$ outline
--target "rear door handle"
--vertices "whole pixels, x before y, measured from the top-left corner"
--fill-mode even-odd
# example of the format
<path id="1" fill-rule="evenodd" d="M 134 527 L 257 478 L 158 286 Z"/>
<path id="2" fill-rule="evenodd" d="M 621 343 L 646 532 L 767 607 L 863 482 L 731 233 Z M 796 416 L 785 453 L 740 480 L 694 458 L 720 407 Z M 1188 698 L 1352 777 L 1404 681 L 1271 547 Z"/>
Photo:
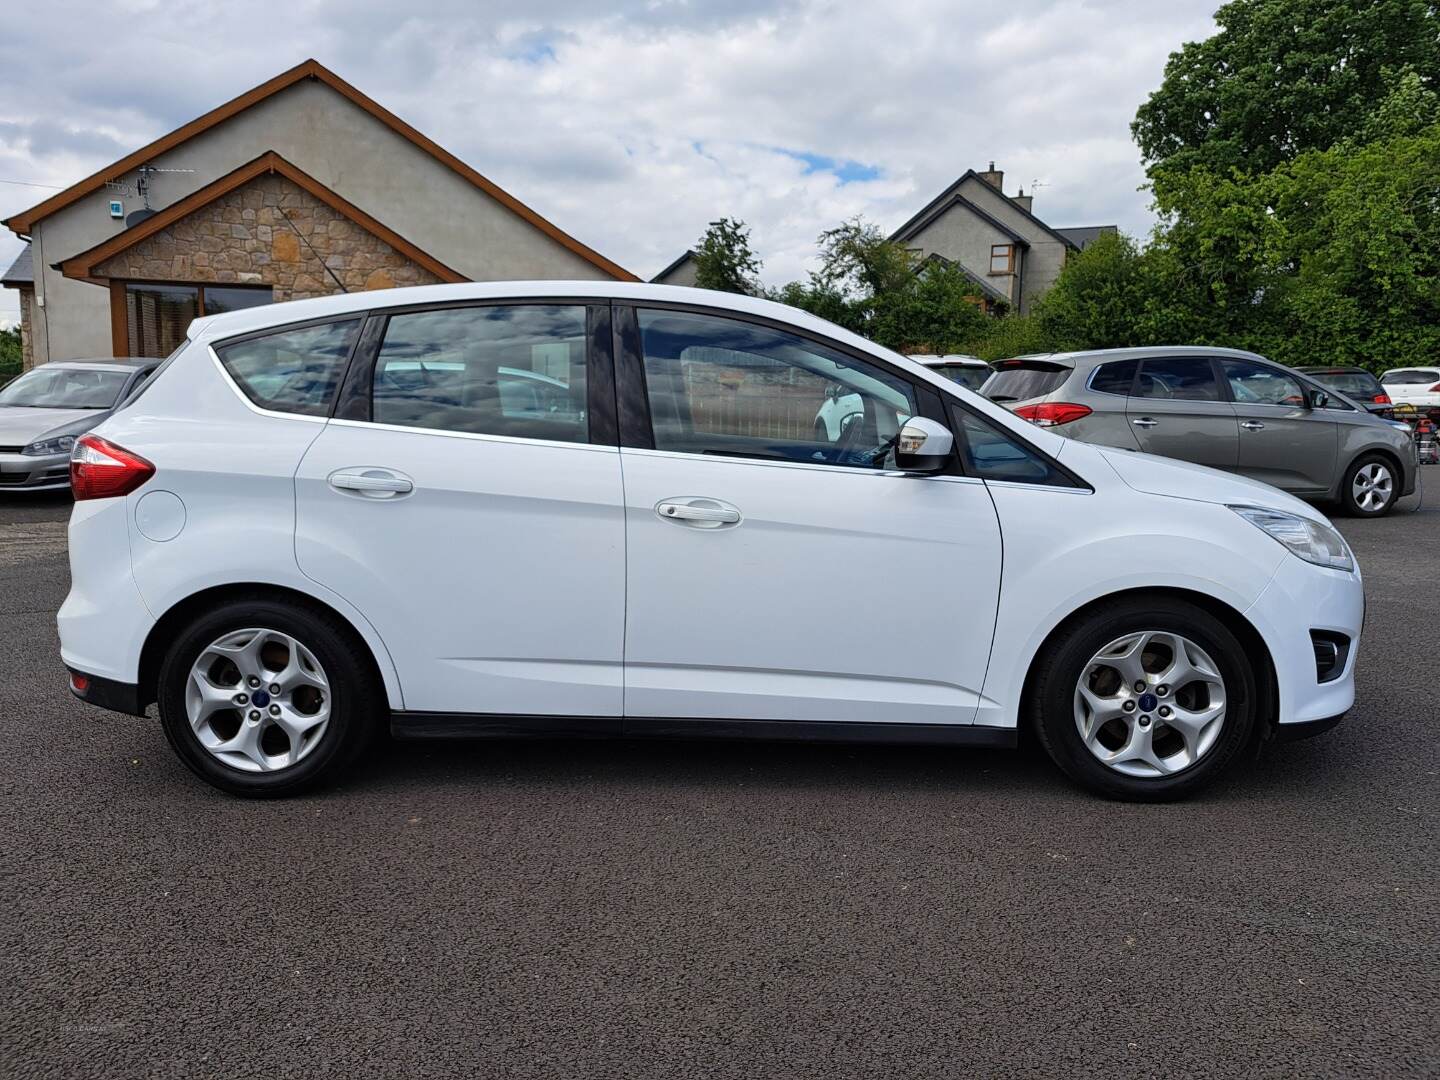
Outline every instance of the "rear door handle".
<path id="1" fill-rule="evenodd" d="M 391 499 L 414 491 L 414 484 L 409 478 L 389 469 L 370 467 L 356 467 L 339 470 L 329 475 L 328 482 L 332 488 L 345 493 L 352 493 L 374 499 Z"/>
<path id="2" fill-rule="evenodd" d="M 1265 427 L 1264 423 L 1256 420 L 1249 420 L 1239 425 L 1246 430 L 1255 431 L 1263 430 Z"/>
<path id="3" fill-rule="evenodd" d="M 655 512 L 660 518 L 698 528 L 712 529 L 738 524 L 742 517 L 740 511 L 732 505 L 717 500 L 697 497 L 676 497 L 656 503 Z"/>
<path id="4" fill-rule="evenodd" d="M 1143 417 L 1132 420 L 1132 424 L 1137 427 L 1148 428 L 1157 426 L 1159 422 L 1153 418 L 1147 417 Z"/>

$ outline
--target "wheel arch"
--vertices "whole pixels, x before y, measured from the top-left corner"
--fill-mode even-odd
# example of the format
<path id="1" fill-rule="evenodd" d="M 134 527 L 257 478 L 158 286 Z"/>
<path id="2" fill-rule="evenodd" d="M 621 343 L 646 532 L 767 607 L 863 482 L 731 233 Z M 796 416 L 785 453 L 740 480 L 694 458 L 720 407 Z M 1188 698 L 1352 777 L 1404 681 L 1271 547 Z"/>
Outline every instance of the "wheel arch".
<path id="1" fill-rule="evenodd" d="M 387 652 L 370 627 L 362 629 L 353 618 L 320 598 L 292 587 L 260 582 L 241 582 L 212 586 L 195 592 L 175 602 L 156 621 L 147 634 L 140 656 L 137 683 L 139 708 L 143 710 L 157 699 L 159 673 L 166 647 L 180 629 L 200 613 L 226 603 L 244 600 L 266 600 L 283 602 L 316 611 L 328 617 L 353 636 L 370 662 L 373 674 L 385 689 L 389 707 L 402 708 L 398 680 Z"/>
<path id="2" fill-rule="evenodd" d="M 1406 479 L 1405 465 L 1398 453 L 1392 448 L 1383 444 L 1371 444 L 1354 451 L 1346 462 L 1344 468 L 1340 470 L 1335 493 L 1337 499 L 1343 500 L 1346 492 L 1346 482 L 1351 470 L 1358 462 L 1367 457 L 1372 456 L 1383 458 L 1394 472 L 1397 486 L 1396 501 L 1400 498 Z"/>
<path id="3" fill-rule="evenodd" d="M 1194 590 L 1176 587 L 1139 587 L 1112 592 L 1085 602 L 1056 623 L 1029 659 L 1023 683 L 1019 709 L 1020 727 L 1025 730 L 1030 724 L 1033 687 L 1038 663 L 1057 638 L 1076 622 L 1100 607 L 1118 601 L 1149 598 L 1183 600 L 1201 608 L 1221 622 L 1238 638 L 1248 655 L 1260 659 L 1254 666 L 1258 697 L 1262 711 L 1255 730 L 1267 738 L 1273 733 L 1279 709 L 1279 683 L 1271 651 L 1262 634 L 1240 611 L 1223 601 Z"/>

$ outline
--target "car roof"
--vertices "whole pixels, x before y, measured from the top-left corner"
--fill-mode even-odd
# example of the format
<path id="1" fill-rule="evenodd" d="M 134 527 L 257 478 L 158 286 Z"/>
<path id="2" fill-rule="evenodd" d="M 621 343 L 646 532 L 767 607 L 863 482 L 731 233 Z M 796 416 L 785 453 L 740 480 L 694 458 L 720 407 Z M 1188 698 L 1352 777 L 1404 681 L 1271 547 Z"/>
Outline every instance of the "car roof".
<path id="1" fill-rule="evenodd" d="M 157 358 L 131 357 L 113 358 L 93 358 L 69 360 L 51 361 L 35 366 L 84 370 L 92 370 L 111 369 L 127 371 L 133 371 L 157 365 L 163 361 Z"/>
<path id="2" fill-rule="evenodd" d="M 1255 360 L 1275 364 L 1262 355 L 1238 349 L 1204 345 L 1176 346 L 1131 347 L 1096 350 L 1026 354 L 1005 359 L 1037 361 L 1070 367 L 1136 358 L 1203 355 Z M 997 360 L 997 366 L 1004 362 Z"/>
<path id="3" fill-rule="evenodd" d="M 1325 374 L 1371 374 L 1367 369 L 1356 366 L 1328 366 L 1322 367 L 1308 366 L 1295 369 L 1302 373 L 1314 375 Z"/>

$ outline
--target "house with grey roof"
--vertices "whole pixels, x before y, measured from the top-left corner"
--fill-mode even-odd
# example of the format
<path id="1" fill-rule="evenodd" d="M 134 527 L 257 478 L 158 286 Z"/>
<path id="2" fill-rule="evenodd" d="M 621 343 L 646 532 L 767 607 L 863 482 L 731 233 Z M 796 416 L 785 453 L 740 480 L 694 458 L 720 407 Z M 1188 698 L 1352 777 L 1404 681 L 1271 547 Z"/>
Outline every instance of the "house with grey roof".
<path id="1" fill-rule="evenodd" d="M 1023 313 L 1055 282 L 1068 257 L 1103 235 L 1118 232 L 1116 225 L 1053 228 L 1033 213 L 1033 194 L 1004 195 L 1004 174 L 992 162 L 986 171 L 969 170 L 894 232 L 890 238 L 914 252 L 921 267 L 934 259 L 957 265 L 980 287 L 987 310 L 1001 305 Z"/>
<path id="2" fill-rule="evenodd" d="M 650 279 L 652 283 L 691 287 L 696 286 L 698 265 L 695 250 L 688 250 Z"/>
<path id="3" fill-rule="evenodd" d="M 315 60 L 307 59 L 3 222 L 28 245 L 2 281 L 20 292 L 26 365 L 79 357 L 165 355 L 179 343 L 194 317 L 244 307 L 336 293 L 440 282 L 516 279 L 636 280 L 635 276 L 566 232 Z"/>

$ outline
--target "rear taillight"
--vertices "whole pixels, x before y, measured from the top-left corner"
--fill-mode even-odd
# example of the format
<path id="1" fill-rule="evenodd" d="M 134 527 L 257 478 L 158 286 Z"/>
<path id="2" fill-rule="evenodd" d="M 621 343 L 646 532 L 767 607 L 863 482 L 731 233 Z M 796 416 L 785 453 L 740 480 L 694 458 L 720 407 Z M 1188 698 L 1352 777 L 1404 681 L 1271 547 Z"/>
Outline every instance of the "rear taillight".
<path id="1" fill-rule="evenodd" d="M 1016 415 L 1042 427 L 1060 426 L 1082 418 L 1091 414 L 1092 409 L 1084 405 L 1069 403 L 1041 403 L 1034 405 L 1022 406 L 1014 410 Z"/>
<path id="2" fill-rule="evenodd" d="M 1388 394 L 1382 392 L 1377 394 L 1373 398 L 1373 403 L 1378 404 L 1392 404 L 1392 401 Z"/>
<path id="3" fill-rule="evenodd" d="M 76 501 L 123 496 L 132 492 L 147 481 L 155 472 L 155 466 L 143 458 L 109 441 L 92 434 L 87 434 L 78 439 L 72 451 L 70 470 L 73 497 Z"/>
<path id="4" fill-rule="evenodd" d="M 1428 392 L 1434 393 L 1436 392 L 1440 392 L 1440 383 L 1438 383 L 1430 387 Z"/>

